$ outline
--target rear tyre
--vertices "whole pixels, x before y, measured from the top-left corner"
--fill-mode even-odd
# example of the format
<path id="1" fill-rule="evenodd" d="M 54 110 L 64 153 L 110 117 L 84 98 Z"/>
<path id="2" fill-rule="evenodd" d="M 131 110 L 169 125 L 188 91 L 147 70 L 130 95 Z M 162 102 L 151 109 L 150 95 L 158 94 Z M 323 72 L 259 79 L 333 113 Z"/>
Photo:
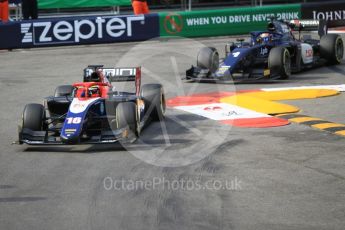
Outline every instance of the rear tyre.
<path id="1" fill-rule="evenodd" d="M 162 85 L 160 84 L 146 84 L 141 87 L 141 96 L 143 99 L 145 103 L 145 117 L 150 116 L 153 120 L 157 121 L 165 119 L 164 118 L 166 108 L 166 104 L 164 90 Z"/>
<path id="2" fill-rule="evenodd" d="M 320 42 L 320 53 L 321 57 L 327 60 L 328 64 L 332 64 L 331 65 L 340 63 L 343 57 L 344 51 L 344 47 L 343 42 L 340 36 L 336 34 L 329 34 L 322 36 Z"/>
<path id="3" fill-rule="evenodd" d="M 39 104 L 27 104 L 24 109 L 22 119 L 22 129 L 29 129 L 33 131 L 41 131 L 45 129 L 46 128 L 45 121 L 45 110 L 43 105 Z"/>
<path id="4" fill-rule="evenodd" d="M 131 132 L 137 137 L 140 135 L 139 119 L 136 107 L 136 104 L 132 102 L 122 102 L 117 105 L 116 110 L 116 120 L 117 128 L 119 128 L 119 129 L 128 127 Z"/>
<path id="5" fill-rule="evenodd" d="M 199 52 L 197 58 L 197 66 L 201 68 L 208 69 L 209 69 L 211 73 L 212 73 L 216 72 L 219 67 L 219 54 L 217 50 L 215 48 L 211 47 L 203 47 Z"/>
<path id="6" fill-rule="evenodd" d="M 54 95 L 55 97 L 64 96 L 71 96 L 73 92 L 73 86 L 69 85 L 60 85 L 62 86 L 58 86 L 55 91 Z"/>
<path id="7" fill-rule="evenodd" d="M 290 77 L 291 73 L 291 57 L 289 52 L 287 48 L 281 47 L 275 47 L 273 48 L 272 48 L 269 54 L 268 61 L 268 66 L 272 75 L 280 76 L 280 79 L 287 79 Z"/>

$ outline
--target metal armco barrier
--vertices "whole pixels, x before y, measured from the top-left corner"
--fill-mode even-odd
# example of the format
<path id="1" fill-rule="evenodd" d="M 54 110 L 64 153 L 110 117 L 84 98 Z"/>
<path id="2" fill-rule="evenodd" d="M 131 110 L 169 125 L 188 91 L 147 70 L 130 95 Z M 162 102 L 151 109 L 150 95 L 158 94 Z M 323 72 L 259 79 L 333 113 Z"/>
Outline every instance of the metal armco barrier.
<path id="1" fill-rule="evenodd" d="M 16 22 L 0 23 L 0 49 L 22 48 L 26 48 L 50 46 L 73 45 L 90 44 L 118 42 L 139 41 L 151 39 L 159 36 L 159 21 L 158 14 L 149 14 L 136 16 L 132 15 L 124 16 L 107 16 L 77 17 L 59 18 L 47 20 L 35 20 Z"/>
<path id="2" fill-rule="evenodd" d="M 280 19 L 293 19 L 300 18 L 301 14 L 300 9 L 301 4 L 290 4 L 288 5 L 256 7 L 230 8 L 229 9 L 200 11 L 187 12 L 161 13 L 159 14 L 160 18 L 160 36 L 164 37 L 169 36 L 194 37 L 245 34 L 251 31 L 256 30 L 264 29 L 267 22 L 272 15 Z"/>

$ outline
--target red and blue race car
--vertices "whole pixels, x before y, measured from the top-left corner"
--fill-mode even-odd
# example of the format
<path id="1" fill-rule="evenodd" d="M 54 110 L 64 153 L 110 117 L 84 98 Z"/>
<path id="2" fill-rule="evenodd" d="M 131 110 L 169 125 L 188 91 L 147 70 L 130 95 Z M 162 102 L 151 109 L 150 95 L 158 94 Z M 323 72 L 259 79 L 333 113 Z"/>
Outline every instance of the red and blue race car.
<path id="1" fill-rule="evenodd" d="M 26 143 L 32 145 L 59 144 L 74 144 L 87 143 L 91 144 L 104 143 L 113 143 L 123 139 L 130 140 L 135 140 L 139 135 L 144 126 L 153 120 L 159 121 L 164 119 L 165 109 L 165 96 L 162 84 L 146 84 L 141 86 L 141 74 L 140 67 L 134 68 L 105 68 L 99 65 L 93 65 L 84 69 L 84 75 L 83 82 L 75 83 L 72 85 L 63 85 L 56 88 L 54 96 L 46 97 L 44 104 L 27 104 L 24 109 L 22 119 L 22 123 L 19 127 L 19 144 Z M 135 92 L 129 92 L 117 89 L 115 82 L 134 82 Z"/>

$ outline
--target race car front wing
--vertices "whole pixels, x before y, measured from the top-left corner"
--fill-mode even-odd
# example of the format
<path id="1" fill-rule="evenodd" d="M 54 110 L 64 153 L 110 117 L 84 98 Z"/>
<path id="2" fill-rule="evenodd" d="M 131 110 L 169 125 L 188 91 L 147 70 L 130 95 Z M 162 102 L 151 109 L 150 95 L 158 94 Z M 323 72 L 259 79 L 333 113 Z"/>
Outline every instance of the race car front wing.
<path id="1" fill-rule="evenodd" d="M 123 140 L 127 142 L 131 142 L 135 140 L 135 135 L 130 132 L 128 128 L 121 128 L 123 129 L 111 130 L 105 130 L 101 131 L 99 135 L 95 135 L 88 137 L 83 137 L 83 136 L 79 138 L 78 142 L 72 144 L 98 144 L 115 143 Z M 49 131 L 33 131 L 29 129 L 23 129 L 22 131 L 20 126 L 19 129 L 19 140 L 15 143 L 19 144 L 38 145 L 65 145 L 69 143 L 63 142 L 60 136 L 49 135 Z"/>

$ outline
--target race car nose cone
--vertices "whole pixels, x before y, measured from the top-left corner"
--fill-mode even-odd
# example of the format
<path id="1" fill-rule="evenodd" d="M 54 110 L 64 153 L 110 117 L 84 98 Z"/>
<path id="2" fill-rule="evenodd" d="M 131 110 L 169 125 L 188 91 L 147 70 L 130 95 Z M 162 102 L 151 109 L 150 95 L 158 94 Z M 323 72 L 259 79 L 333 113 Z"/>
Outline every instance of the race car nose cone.
<path id="1" fill-rule="evenodd" d="M 61 138 L 61 142 L 65 144 L 75 144 L 79 143 L 79 137 L 74 136 L 68 137 L 66 137 L 62 135 L 59 137 Z"/>

